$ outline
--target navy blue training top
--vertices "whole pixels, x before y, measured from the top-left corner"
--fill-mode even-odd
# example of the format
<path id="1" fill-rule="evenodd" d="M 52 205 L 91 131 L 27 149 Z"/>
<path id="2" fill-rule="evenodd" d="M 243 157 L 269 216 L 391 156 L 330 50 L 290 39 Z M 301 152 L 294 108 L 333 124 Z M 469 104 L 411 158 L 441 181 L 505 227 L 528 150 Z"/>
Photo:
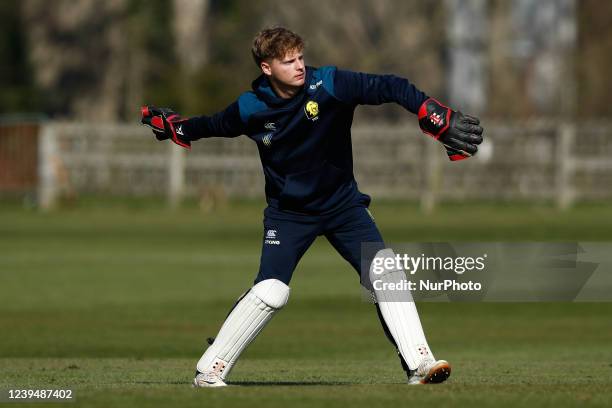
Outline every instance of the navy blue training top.
<path id="1" fill-rule="evenodd" d="M 397 103 L 414 114 L 428 97 L 406 79 L 391 75 L 377 75 L 340 70 L 330 65 L 318 68 L 307 67 L 304 88 L 292 99 L 282 99 L 275 94 L 266 76 L 262 75 L 252 83 L 253 90 L 244 93 L 224 110 L 211 116 L 200 116 L 189 119 L 183 126 L 184 137 L 190 140 L 211 137 L 235 137 L 244 134 L 257 143 L 265 177 L 265 192 L 268 205 L 282 211 L 305 214 L 325 214 L 356 203 L 369 204 L 370 197 L 359 192 L 353 173 L 351 130 L 354 111 L 357 105 L 377 105 L 389 102 Z"/>

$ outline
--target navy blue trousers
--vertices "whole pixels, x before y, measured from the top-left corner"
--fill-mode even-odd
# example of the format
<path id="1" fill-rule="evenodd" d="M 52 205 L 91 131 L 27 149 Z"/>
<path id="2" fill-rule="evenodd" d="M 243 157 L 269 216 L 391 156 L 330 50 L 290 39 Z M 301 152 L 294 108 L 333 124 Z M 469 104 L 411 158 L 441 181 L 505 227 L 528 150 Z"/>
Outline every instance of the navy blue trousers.
<path id="1" fill-rule="evenodd" d="M 271 207 L 266 208 L 264 215 L 264 232 L 261 259 L 259 272 L 255 280 L 255 284 L 266 279 L 278 279 L 288 285 L 295 269 L 300 259 L 318 236 L 324 236 L 339 253 L 353 267 L 360 277 L 360 282 L 365 288 L 372 289 L 369 280 L 369 264 L 378 250 L 385 248 L 382 237 L 370 213 L 364 204 L 343 209 L 325 216 L 297 215 L 284 213 Z M 376 303 L 377 314 L 386 336 L 395 348 L 403 369 L 410 376 L 411 372 L 401 355 L 377 304 Z M 362 243 L 369 243 L 366 249 L 362 247 Z M 362 253 L 362 248 L 368 253 Z"/>
<path id="2" fill-rule="evenodd" d="M 318 236 L 324 236 L 344 259 L 348 261 L 355 270 L 361 276 L 362 259 L 364 259 L 365 267 L 370 268 L 366 257 L 362 257 L 361 251 L 363 242 L 376 243 L 367 246 L 376 250 L 384 248 L 383 239 L 371 215 L 365 206 L 360 205 L 343 209 L 328 215 L 320 216 L 287 214 L 271 207 L 267 208 L 264 213 L 264 232 L 260 268 L 254 283 L 267 279 L 278 279 L 288 285 L 295 269 L 300 259 Z"/>

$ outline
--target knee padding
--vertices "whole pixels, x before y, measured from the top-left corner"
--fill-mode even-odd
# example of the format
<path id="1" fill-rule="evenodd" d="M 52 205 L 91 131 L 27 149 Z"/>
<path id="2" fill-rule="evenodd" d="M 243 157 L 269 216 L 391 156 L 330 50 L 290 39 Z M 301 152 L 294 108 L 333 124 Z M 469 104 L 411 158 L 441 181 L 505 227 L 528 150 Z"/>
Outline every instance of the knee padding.
<path id="1" fill-rule="evenodd" d="M 275 279 L 267 279 L 258 283 L 251 288 L 251 293 L 253 294 L 268 306 L 274 309 L 280 309 L 285 306 L 288 300 L 290 292 L 290 288 L 286 284 L 279 280 Z"/>

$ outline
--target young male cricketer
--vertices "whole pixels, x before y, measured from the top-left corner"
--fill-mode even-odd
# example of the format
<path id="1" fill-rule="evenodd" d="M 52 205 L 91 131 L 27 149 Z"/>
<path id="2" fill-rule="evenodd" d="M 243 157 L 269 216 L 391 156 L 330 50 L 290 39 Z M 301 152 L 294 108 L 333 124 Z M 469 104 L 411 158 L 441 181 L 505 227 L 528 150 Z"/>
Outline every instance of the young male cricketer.
<path id="1" fill-rule="evenodd" d="M 283 27 L 263 29 L 254 39 L 252 54 L 262 73 L 252 84 L 252 90 L 244 93 L 224 110 L 213 115 L 185 119 L 171 110 L 146 106 L 142 108 L 142 122 L 152 128 L 158 140 L 170 139 L 179 145 L 190 149 L 191 141 L 203 138 L 249 136 L 257 145 L 265 176 L 265 192 L 268 205 L 264 212 L 264 232 L 260 268 L 253 287 L 240 297 L 227 317 L 217 336 L 198 361 L 193 385 L 197 387 L 221 387 L 240 355 L 270 320 L 287 302 L 290 292 L 289 283 L 297 263 L 318 235 L 324 235 L 339 253 L 360 273 L 361 243 L 377 243 L 378 257 L 394 257 L 393 252 L 385 247 L 377 226 L 368 211 L 370 197 L 359 191 L 353 173 L 351 130 L 354 111 L 357 105 L 377 105 L 394 101 L 417 116 L 422 130 L 444 144 L 450 160 L 460 160 L 475 154 L 483 132 L 478 119 L 448 108 L 419 90 L 406 79 L 391 75 L 378 75 L 340 70 L 333 66 L 316 68 L 304 65 L 304 42 L 297 34 Z M 451 369 L 447 361 L 435 359 L 427 343 L 414 302 L 410 296 L 393 300 L 386 291 L 373 290 L 379 317 L 386 334 L 396 348 L 410 384 L 438 383 L 447 379 Z M 403 271 L 390 270 L 385 274 L 392 279 L 404 276 Z M 371 289 L 371 281 L 361 283 Z"/>

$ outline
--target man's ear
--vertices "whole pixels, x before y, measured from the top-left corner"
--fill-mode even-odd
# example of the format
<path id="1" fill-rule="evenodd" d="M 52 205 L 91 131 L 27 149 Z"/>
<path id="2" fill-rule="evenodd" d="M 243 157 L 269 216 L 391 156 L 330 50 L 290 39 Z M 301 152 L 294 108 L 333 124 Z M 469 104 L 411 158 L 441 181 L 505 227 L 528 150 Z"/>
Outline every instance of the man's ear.
<path id="1" fill-rule="evenodd" d="M 265 75 L 270 76 L 271 74 L 271 68 L 270 64 L 265 61 L 263 61 L 260 63 L 260 67 L 262 71 Z"/>

